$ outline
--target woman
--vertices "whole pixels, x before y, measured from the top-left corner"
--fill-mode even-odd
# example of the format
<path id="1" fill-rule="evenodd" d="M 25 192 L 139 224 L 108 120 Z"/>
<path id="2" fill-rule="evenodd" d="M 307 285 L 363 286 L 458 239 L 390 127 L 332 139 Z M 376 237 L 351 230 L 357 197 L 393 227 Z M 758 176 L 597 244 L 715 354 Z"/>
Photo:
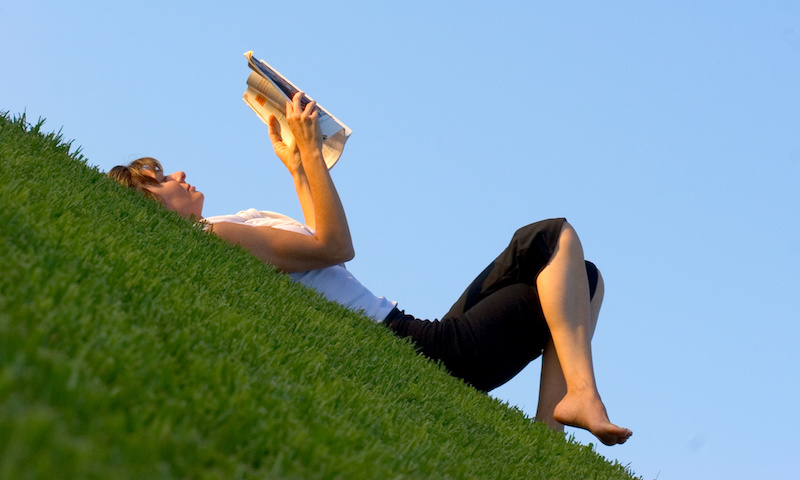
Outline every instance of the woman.
<path id="1" fill-rule="evenodd" d="M 344 209 L 322 157 L 322 138 L 315 101 L 301 107 L 301 92 L 286 104 L 287 120 L 295 140 L 289 144 L 284 141 L 276 118 L 269 118 L 269 135 L 276 153 L 292 175 L 306 224 L 302 224 L 282 215 L 250 209 L 234 215 L 205 218 L 214 233 L 233 244 L 239 244 L 261 259 L 325 296 L 384 324 L 399 336 L 410 337 L 425 356 L 441 361 L 451 373 L 485 392 L 505 383 L 537 356 L 543 355 L 540 392 L 536 419 L 561 432 L 566 424 L 588 430 L 607 446 L 626 442 L 633 432 L 610 422 L 596 386 L 590 345 L 603 296 L 603 281 L 595 266 L 584 260 L 581 244 L 573 228 L 563 218 L 534 223 L 517 231 L 508 247 L 476 278 L 441 321 L 418 320 L 397 309 L 396 304 L 369 292 L 341 265 L 355 256 Z M 113 167 L 108 176 L 161 202 L 167 208 L 189 218 L 201 219 L 204 195 L 186 182 L 183 171 L 164 176 L 160 163 L 152 158 L 142 158 L 126 166 Z"/>

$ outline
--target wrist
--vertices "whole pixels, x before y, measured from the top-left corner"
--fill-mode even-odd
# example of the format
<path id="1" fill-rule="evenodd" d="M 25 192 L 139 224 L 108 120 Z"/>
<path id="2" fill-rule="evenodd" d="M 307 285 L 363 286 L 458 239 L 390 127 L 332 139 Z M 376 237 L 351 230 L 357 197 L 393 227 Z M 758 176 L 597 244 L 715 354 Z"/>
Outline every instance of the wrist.
<path id="1" fill-rule="evenodd" d="M 300 149 L 300 154 L 302 162 L 303 163 L 310 161 L 313 162 L 320 162 L 324 163 L 324 159 L 320 148 L 310 148 L 308 149 Z M 300 168 L 303 169 L 302 163 Z"/>

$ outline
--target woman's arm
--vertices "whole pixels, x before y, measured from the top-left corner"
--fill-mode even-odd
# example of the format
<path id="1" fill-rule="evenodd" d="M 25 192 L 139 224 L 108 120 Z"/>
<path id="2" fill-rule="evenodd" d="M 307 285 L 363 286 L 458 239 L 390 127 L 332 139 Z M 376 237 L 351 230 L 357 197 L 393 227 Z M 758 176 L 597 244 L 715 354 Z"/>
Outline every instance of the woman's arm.
<path id="1" fill-rule="evenodd" d="M 300 168 L 290 168 L 296 185 L 300 184 L 298 195 L 305 211 L 309 210 L 314 222 L 312 236 L 268 227 L 259 227 L 230 223 L 215 223 L 213 230 L 217 235 L 248 250 L 262 260 L 287 273 L 317 269 L 338 264 L 353 258 L 354 252 L 348 224 L 342 204 L 324 161 L 321 150 L 322 136 L 319 125 L 319 112 L 314 101 L 310 102 L 304 110 L 299 103 L 303 93 L 298 93 L 286 106 L 287 121 L 293 134 L 300 159 Z M 270 135 L 279 157 L 281 147 L 290 148 L 280 140 L 279 132 L 271 126 Z M 288 159 L 282 157 L 286 164 Z"/>
<path id="2" fill-rule="evenodd" d="M 315 236 L 283 230 L 267 226 L 252 226 L 238 223 L 220 222 L 213 225 L 212 232 L 233 244 L 240 245 L 261 260 L 274 266 L 280 271 L 286 273 L 301 272 L 319 269 L 343 263 L 353 258 L 354 254 L 352 246 L 348 247 L 344 245 L 327 244 Z"/>
<path id="3" fill-rule="evenodd" d="M 306 175 L 302 165 L 301 157 L 296 142 L 292 139 L 289 143 L 285 142 L 281 134 L 281 127 L 279 122 L 275 116 L 271 115 L 268 123 L 270 139 L 276 154 L 284 164 L 292 177 L 295 189 L 303 211 L 305 224 L 311 229 L 315 231 L 315 218 L 313 204 L 310 189 Z"/>

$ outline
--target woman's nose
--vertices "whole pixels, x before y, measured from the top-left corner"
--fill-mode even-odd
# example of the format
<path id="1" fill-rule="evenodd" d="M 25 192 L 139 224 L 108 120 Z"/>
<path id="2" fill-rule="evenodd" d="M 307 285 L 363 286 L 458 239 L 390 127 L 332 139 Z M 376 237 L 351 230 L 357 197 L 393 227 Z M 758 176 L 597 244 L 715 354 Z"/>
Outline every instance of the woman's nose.
<path id="1" fill-rule="evenodd" d="M 181 171 L 177 171 L 167 176 L 170 178 L 180 183 L 183 183 L 186 177 L 186 176 L 185 172 Z"/>

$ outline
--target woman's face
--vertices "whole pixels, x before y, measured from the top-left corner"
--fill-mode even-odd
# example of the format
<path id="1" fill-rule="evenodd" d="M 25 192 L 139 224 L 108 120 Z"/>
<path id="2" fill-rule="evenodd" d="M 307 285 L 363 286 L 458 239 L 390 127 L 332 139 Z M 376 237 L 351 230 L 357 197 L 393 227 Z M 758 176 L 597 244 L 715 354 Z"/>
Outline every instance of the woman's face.
<path id="1" fill-rule="evenodd" d="M 195 189 L 195 187 L 185 182 L 186 174 L 180 170 L 169 175 L 164 175 L 159 172 L 148 171 L 149 174 L 159 182 L 156 186 L 148 185 L 146 189 L 156 195 L 164 206 L 168 209 L 176 212 L 187 219 L 193 216 L 196 220 L 202 218 L 202 209 L 204 201 L 204 195 Z"/>

